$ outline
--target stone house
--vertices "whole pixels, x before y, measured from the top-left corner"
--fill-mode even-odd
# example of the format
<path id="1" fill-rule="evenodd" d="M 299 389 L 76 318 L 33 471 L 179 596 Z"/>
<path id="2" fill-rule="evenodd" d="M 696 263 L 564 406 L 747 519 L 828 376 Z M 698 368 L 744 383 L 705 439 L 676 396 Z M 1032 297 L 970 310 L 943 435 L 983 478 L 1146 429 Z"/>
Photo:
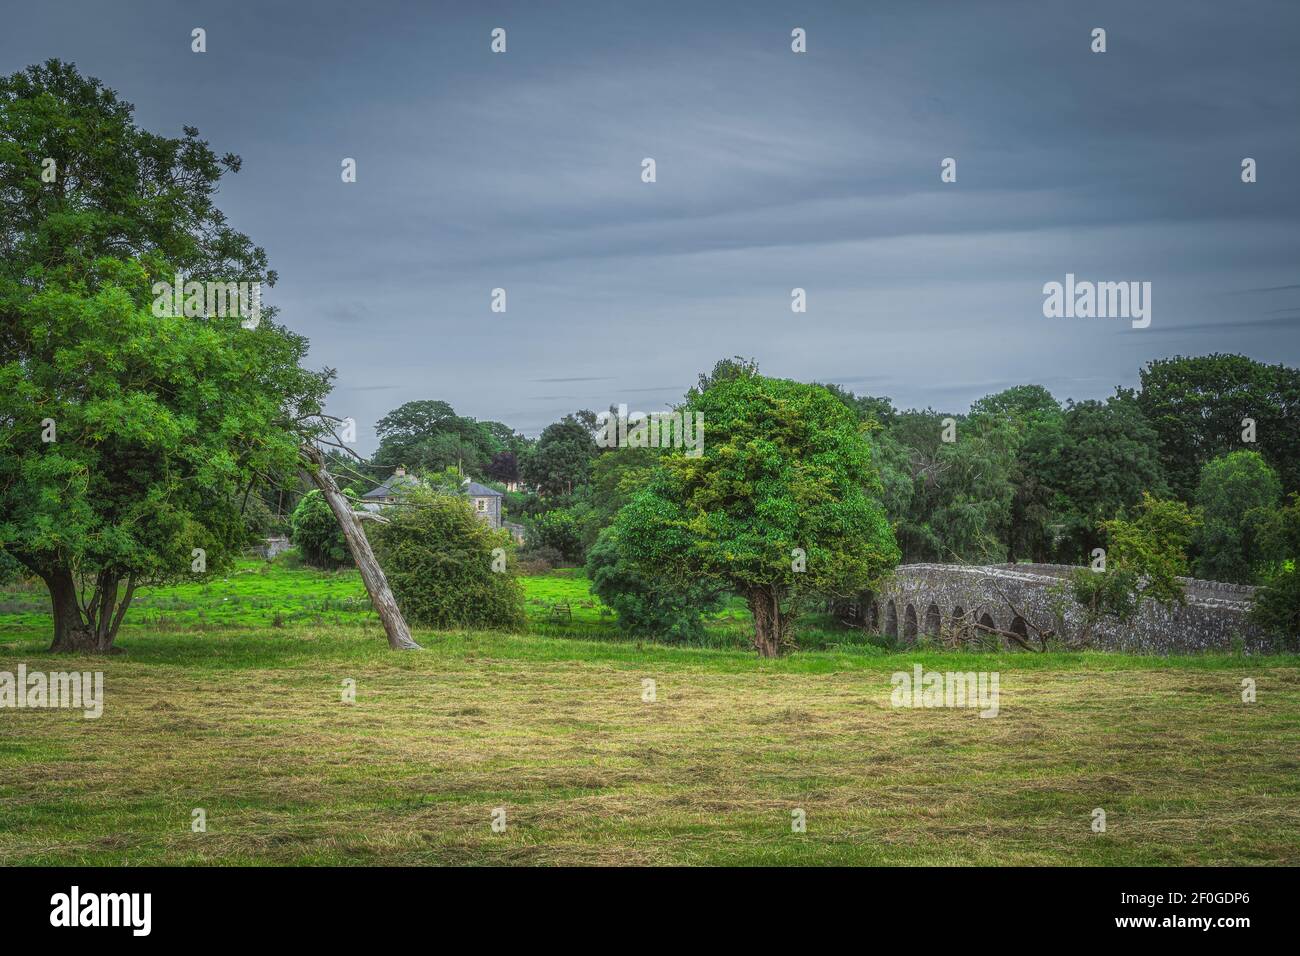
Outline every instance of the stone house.
<path id="1" fill-rule="evenodd" d="M 494 529 L 506 528 L 518 543 L 522 544 L 524 539 L 524 528 L 520 525 L 502 520 L 503 493 L 467 478 L 462 484 L 461 492 L 469 501 L 476 516 Z M 363 506 L 368 510 L 376 511 L 387 505 L 399 504 L 405 496 L 406 491 L 418 483 L 418 479 L 408 475 L 403 467 L 398 467 L 392 476 L 362 496 Z"/>
<path id="2" fill-rule="evenodd" d="M 363 506 L 366 510 L 375 511 L 379 510 L 382 506 L 399 503 L 404 496 L 404 488 L 411 487 L 418 483 L 414 477 L 408 476 L 404 467 L 399 466 L 390 477 L 374 488 L 362 495 Z"/>

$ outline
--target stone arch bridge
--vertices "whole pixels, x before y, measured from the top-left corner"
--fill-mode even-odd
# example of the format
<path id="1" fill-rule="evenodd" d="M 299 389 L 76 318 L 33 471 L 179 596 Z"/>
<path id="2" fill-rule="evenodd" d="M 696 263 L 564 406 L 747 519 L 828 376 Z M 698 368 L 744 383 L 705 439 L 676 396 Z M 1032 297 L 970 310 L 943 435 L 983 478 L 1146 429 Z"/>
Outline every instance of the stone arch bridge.
<path id="1" fill-rule="evenodd" d="M 857 609 L 857 620 L 870 630 L 912 643 L 918 635 L 948 636 L 976 623 L 1029 638 L 1035 633 L 1023 615 L 1038 627 L 1060 630 L 1056 608 L 1064 608 L 1064 635 L 1067 639 L 1080 633 L 1083 611 L 1062 592 L 1067 577 L 1076 570 L 1073 566 L 1024 564 L 983 566 L 913 564 L 896 567 L 893 577 L 871 600 Z M 1107 620 L 1094 626 L 1091 645 L 1103 649 L 1151 653 L 1183 652 L 1204 650 L 1229 651 L 1238 639 L 1247 651 L 1266 651 L 1272 645 L 1248 618 L 1254 587 L 1184 578 L 1186 605 L 1167 608 L 1145 601 L 1133 620 L 1124 625 Z"/>

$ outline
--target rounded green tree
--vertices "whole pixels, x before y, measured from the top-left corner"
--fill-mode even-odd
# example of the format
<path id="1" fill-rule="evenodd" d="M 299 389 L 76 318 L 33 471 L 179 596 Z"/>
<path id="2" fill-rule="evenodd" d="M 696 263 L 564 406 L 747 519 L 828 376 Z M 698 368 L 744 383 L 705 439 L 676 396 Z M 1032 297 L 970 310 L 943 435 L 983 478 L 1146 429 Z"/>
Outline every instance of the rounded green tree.
<path id="1" fill-rule="evenodd" d="M 1202 467 L 1195 502 L 1202 512 L 1203 524 L 1196 540 L 1198 555 L 1195 566 L 1198 576 L 1215 580 L 1253 585 L 1268 572 L 1277 557 L 1270 552 L 1268 529 L 1275 522 L 1282 496 L 1282 488 L 1275 471 L 1258 452 L 1242 449 L 1211 460 Z"/>
<path id="2" fill-rule="evenodd" d="M 685 590 L 701 579 L 718 579 L 745 598 L 754 617 L 755 646 L 761 656 L 779 656 L 792 642 L 791 624 L 799 598 L 808 595 L 849 595 L 877 585 L 899 560 L 899 551 L 880 501 L 880 483 L 871 463 L 869 446 L 852 411 L 822 387 L 743 373 L 691 393 L 682 413 L 701 416 L 704 439 L 700 455 L 677 451 L 665 455 L 649 483 L 619 514 L 615 527 L 628 556 L 643 574 Z"/>

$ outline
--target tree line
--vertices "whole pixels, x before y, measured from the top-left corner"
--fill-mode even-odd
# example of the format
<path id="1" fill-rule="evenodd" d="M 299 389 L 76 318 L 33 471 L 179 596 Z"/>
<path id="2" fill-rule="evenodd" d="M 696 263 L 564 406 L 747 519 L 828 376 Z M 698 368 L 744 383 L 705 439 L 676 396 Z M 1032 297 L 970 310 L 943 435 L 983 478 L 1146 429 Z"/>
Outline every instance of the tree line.
<path id="1" fill-rule="evenodd" d="M 529 440 L 501 422 L 467 419 L 442 400 L 409 402 L 380 419 L 378 449 L 366 460 L 350 457 L 323 408 L 336 373 L 304 368 L 308 342 L 267 309 L 251 328 L 234 315 L 157 315 L 152 286 L 182 272 L 195 281 L 276 283 L 263 250 L 229 225 L 214 199 L 220 179 L 241 169 L 239 156 L 215 153 L 191 126 L 171 138 L 137 128 L 131 105 L 69 64 L 54 60 L 0 79 L 0 573 L 37 576 L 50 591 L 55 650 L 109 652 L 136 589 L 219 572 L 253 540 L 294 513 L 295 536 L 304 537 L 309 510 L 333 516 L 345 546 L 321 540 L 315 550 L 324 563 L 355 559 L 393 647 L 415 647 L 362 527 L 355 497 L 401 464 L 452 493 L 465 475 L 500 484 L 508 516 L 528 528 L 521 562 L 584 564 L 595 588 L 629 631 L 689 637 L 722 595 L 739 594 L 751 607 L 759 652 L 773 655 L 788 647 L 801 604 L 870 589 L 900 561 L 1086 561 L 1098 547 L 1116 551 L 1130 586 L 1081 597 L 1121 611 L 1132 594 L 1184 573 L 1264 585 L 1260 605 L 1274 629 L 1296 634 L 1300 372 L 1236 355 L 1173 357 L 1143 367 L 1140 386 L 1099 401 L 1060 402 L 1040 385 L 1024 385 L 985 397 L 964 413 L 896 409 L 889 399 L 762 375 L 753 360 L 726 358 L 701 375 L 680 406 L 705 417 L 704 450 L 697 458 L 675 449 L 598 447 L 594 412 L 576 410 Z M 472 516 L 444 493 L 428 516 L 403 517 L 376 542 L 412 605 L 421 581 L 449 582 L 422 620 L 470 625 L 475 604 L 453 582 L 473 582 L 489 605 L 513 608 L 519 596 L 485 560 L 505 539 L 482 535 Z"/>
<path id="2" fill-rule="evenodd" d="M 1110 552 L 1113 575 L 1078 580 L 1076 598 L 1099 613 L 1131 614 L 1140 598 L 1175 600 L 1177 574 L 1272 587 L 1272 598 L 1293 585 L 1295 494 L 1300 488 L 1300 371 L 1234 354 L 1156 359 L 1141 369 L 1138 389 L 1119 388 L 1106 400 L 1060 401 L 1041 385 L 1017 386 L 980 398 L 965 413 L 897 408 L 887 396 L 859 396 L 835 384 L 808 385 L 846 411 L 869 462 L 854 481 L 879 505 L 889 539 L 901 562 L 1094 564 L 1096 554 Z M 598 416 L 586 409 L 564 416 L 531 441 L 502 425 L 459 418 L 445 402 L 411 402 L 384 417 L 374 464 L 421 460 L 413 450 L 456 447 L 443 436 L 478 435 L 478 479 L 519 481 L 516 491 L 505 491 L 506 514 L 528 528 L 521 566 L 584 565 L 597 592 L 631 632 L 670 638 L 699 637 L 703 618 L 735 586 L 718 567 L 680 577 L 669 571 L 688 553 L 711 544 L 706 534 L 680 540 L 656 559 L 635 553 L 638 545 L 656 540 L 644 527 L 630 534 L 626 511 L 661 485 L 667 472 L 701 468 L 671 449 L 599 447 L 594 438 Z M 712 418 L 714 392 L 735 381 L 768 382 L 752 359 L 723 358 L 683 397 L 681 407 L 705 411 L 705 445 L 736 443 L 735 418 Z M 810 528 L 800 542 L 774 524 L 747 530 L 763 541 L 767 563 L 789 562 L 789 552 L 822 543 Z M 795 422 L 792 402 L 772 417 L 775 428 L 830 429 L 826 421 Z M 507 447 L 518 470 L 504 476 L 489 469 Z M 860 550 L 880 545 L 877 525 L 862 531 Z M 784 494 L 798 498 L 801 476 L 787 475 Z M 821 596 L 843 596 L 850 583 L 842 577 Z M 841 436 L 838 454 L 851 457 L 857 445 Z M 427 468 L 448 467 L 448 458 L 430 458 Z M 804 568 L 800 591 L 817 579 Z M 1295 629 L 1283 610 L 1277 627 Z M 695 520 L 705 527 L 715 516 L 701 513 Z"/>

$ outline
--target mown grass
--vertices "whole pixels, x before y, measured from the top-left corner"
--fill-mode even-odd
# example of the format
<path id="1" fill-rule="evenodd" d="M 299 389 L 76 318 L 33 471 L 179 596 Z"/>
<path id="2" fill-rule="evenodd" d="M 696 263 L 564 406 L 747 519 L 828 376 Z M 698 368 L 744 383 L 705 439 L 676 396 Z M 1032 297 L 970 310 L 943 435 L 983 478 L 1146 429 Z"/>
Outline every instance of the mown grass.
<path id="1" fill-rule="evenodd" d="M 250 589 L 209 586 L 172 606 L 171 614 L 207 612 L 206 624 L 129 625 L 119 641 L 126 653 L 105 659 L 50 658 L 46 629 L 0 619 L 0 669 L 104 670 L 107 702 L 99 721 L 55 710 L 0 710 L 0 864 L 618 864 L 1294 864 L 1300 861 L 1300 658 L 1211 655 L 1159 658 L 1097 653 L 1069 654 L 805 651 L 771 662 L 741 650 L 529 635 L 416 632 L 425 651 L 392 654 L 375 622 L 342 610 L 268 627 Z M 1000 716 L 982 720 L 974 710 L 894 709 L 889 675 L 917 663 L 931 669 L 1000 672 Z M 286 572 L 309 603 L 320 593 L 311 572 Z M 237 595 L 245 620 L 219 620 L 218 598 Z M 207 833 L 190 831 L 194 808 L 207 810 Z M 1257 681 L 1257 702 L 1241 702 L 1244 677 Z M 1093 808 L 1107 811 L 1106 833 L 1091 831 Z M 807 814 L 807 833 L 790 832 L 794 808 Z M 492 832 L 491 814 L 505 807 L 507 831 Z M 356 681 L 356 703 L 340 699 L 344 679 Z M 646 679 L 655 681 L 656 700 L 641 699 Z M 545 585 L 553 596 L 582 583 Z"/>

